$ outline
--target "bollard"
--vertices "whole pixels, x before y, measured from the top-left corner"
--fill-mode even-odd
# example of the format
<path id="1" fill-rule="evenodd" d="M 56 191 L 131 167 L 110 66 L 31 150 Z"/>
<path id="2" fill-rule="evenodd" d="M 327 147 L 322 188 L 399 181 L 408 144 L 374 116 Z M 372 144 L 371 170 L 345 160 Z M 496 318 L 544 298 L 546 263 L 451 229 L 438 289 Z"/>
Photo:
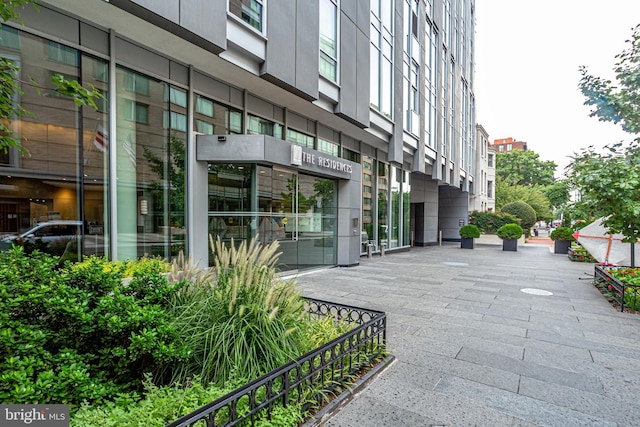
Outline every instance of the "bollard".
<path id="1" fill-rule="evenodd" d="M 386 245 L 385 243 L 381 243 L 380 246 L 380 256 L 385 256 L 385 251 Z"/>
<path id="2" fill-rule="evenodd" d="M 373 248 L 373 244 L 369 243 L 367 246 L 367 258 L 372 258 Z"/>

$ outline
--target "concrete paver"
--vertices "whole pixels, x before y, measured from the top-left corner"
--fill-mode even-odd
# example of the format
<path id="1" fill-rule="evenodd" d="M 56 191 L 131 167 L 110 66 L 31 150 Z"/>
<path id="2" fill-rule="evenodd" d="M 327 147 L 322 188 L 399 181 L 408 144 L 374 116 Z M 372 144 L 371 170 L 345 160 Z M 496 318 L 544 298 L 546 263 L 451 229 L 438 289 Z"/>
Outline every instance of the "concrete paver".
<path id="1" fill-rule="evenodd" d="M 529 242 L 514 252 L 504 252 L 497 245 L 476 245 L 475 250 L 464 250 L 454 243 L 447 243 L 440 247 L 413 248 L 408 252 L 388 253 L 385 257 L 363 258 L 358 267 L 326 269 L 299 275 L 298 285 L 305 296 L 385 311 L 388 317 L 388 345 L 397 360 L 323 425 L 328 427 L 373 426 L 640 426 L 640 315 L 616 312 L 592 284 L 593 264 L 571 262 L 568 257 L 551 253 L 549 243 Z M 546 296 L 523 293 L 522 288 L 545 290 L 554 294 Z"/>

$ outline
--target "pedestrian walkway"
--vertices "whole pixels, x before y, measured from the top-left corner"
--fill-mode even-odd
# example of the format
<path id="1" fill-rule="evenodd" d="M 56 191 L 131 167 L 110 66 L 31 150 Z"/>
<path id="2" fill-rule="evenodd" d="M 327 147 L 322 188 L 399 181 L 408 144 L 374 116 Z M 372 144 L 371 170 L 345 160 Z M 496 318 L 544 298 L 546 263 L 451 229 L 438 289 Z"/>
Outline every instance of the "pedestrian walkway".
<path id="1" fill-rule="evenodd" d="M 388 316 L 388 346 L 397 359 L 336 414 L 324 423 L 324 427 L 400 426 L 638 426 L 640 420 L 640 316 L 615 311 L 591 283 L 593 264 L 573 263 L 565 256 L 552 254 L 545 245 L 521 244 L 516 252 L 503 252 L 497 245 L 476 245 L 475 250 L 463 250 L 453 242 L 439 247 L 414 248 L 410 251 L 362 260 L 359 267 L 327 269 L 299 276 L 299 287 L 305 296 L 385 311 Z"/>

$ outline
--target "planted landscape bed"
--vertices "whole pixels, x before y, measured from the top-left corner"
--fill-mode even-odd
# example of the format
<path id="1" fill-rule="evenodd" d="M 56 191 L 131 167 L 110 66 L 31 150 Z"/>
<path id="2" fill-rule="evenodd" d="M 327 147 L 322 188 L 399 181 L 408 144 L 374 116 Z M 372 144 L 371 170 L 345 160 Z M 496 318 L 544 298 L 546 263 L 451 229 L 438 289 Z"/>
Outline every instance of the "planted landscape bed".
<path id="1" fill-rule="evenodd" d="M 101 257 L 88 257 L 80 263 L 60 263 L 58 258 L 35 251 L 27 255 L 20 246 L 0 253 L 0 404 L 69 404 L 70 426 L 118 426 L 213 425 L 297 426 L 385 357 L 386 314 L 379 312 L 303 298 L 293 280 L 285 280 L 277 275 L 278 243 L 264 246 L 255 240 L 237 245 L 211 241 L 216 266 L 205 271 L 181 257 L 169 265 L 159 258 L 111 262 Z M 195 419 L 182 419 L 190 412 Z"/>
<path id="2" fill-rule="evenodd" d="M 596 263 L 597 261 L 583 246 L 579 245 L 572 245 L 568 252 L 568 256 L 571 261 L 578 262 Z"/>
<path id="3" fill-rule="evenodd" d="M 347 389 L 359 375 L 370 368 L 386 356 L 386 313 L 348 306 L 308 298 L 306 306 L 310 315 L 331 318 L 355 324 L 355 328 L 345 334 L 289 363 L 278 368 L 183 417 L 166 427 L 174 427 L 198 426 L 200 422 L 206 422 L 206 426 L 232 426 L 247 420 L 251 425 L 257 417 L 268 418 L 274 408 L 291 405 L 301 406 L 303 413 L 309 414 L 318 409 L 338 394 Z"/>
<path id="4" fill-rule="evenodd" d="M 595 264 L 594 283 L 607 299 L 616 307 L 621 311 L 636 312 L 640 312 L 640 268 L 634 268 L 622 266 L 604 266 L 600 264 Z"/>

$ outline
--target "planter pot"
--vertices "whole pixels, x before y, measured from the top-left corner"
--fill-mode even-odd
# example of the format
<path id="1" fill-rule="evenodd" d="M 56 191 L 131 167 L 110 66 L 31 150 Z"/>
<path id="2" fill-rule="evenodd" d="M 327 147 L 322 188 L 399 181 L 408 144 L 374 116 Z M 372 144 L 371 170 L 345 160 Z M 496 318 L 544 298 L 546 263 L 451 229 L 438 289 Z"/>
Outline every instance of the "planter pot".
<path id="1" fill-rule="evenodd" d="M 571 246 L 571 241 L 567 240 L 555 240 L 554 243 L 554 253 L 557 254 L 568 254 L 568 252 Z"/>
<path id="2" fill-rule="evenodd" d="M 461 248 L 464 249 L 474 249 L 474 238 L 461 238 Z"/>
<path id="3" fill-rule="evenodd" d="M 503 251 L 517 251 L 517 239 L 503 239 Z"/>

